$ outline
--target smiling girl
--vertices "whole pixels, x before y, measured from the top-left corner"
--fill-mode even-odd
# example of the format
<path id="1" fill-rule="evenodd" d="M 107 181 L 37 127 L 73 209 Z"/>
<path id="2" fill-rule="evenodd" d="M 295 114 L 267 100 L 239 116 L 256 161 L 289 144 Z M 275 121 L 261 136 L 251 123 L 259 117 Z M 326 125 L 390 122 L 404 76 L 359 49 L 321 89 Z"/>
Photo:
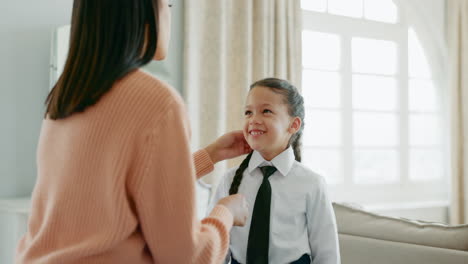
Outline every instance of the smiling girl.
<path id="1" fill-rule="evenodd" d="M 246 102 L 243 132 L 246 140 L 253 150 L 238 167 L 228 171 L 221 181 L 214 198 L 213 202 L 231 194 L 241 193 L 246 196 L 250 212 L 245 227 L 234 227 L 231 232 L 230 249 L 231 253 L 227 259 L 231 258 L 232 263 L 256 263 L 299 263 L 332 264 L 340 263 L 337 229 L 332 205 L 328 197 L 324 179 L 300 163 L 301 159 L 300 141 L 304 125 L 304 107 L 303 98 L 295 87 L 285 80 L 270 78 L 252 84 Z"/>

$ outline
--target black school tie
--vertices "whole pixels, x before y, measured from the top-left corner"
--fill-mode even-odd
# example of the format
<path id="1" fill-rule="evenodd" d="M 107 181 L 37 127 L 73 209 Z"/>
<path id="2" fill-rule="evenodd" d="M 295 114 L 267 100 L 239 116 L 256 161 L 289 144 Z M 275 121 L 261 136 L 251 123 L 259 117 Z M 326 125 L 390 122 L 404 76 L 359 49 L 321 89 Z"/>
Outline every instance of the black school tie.
<path id="1" fill-rule="evenodd" d="M 247 251 L 247 264 L 267 264 L 268 262 L 269 243 L 270 219 L 271 193 L 271 186 L 268 179 L 276 170 L 276 168 L 272 166 L 259 167 L 263 174 L 263 180 L 259 188 L 254 205 L 251 224 L 249 233 Z"/>

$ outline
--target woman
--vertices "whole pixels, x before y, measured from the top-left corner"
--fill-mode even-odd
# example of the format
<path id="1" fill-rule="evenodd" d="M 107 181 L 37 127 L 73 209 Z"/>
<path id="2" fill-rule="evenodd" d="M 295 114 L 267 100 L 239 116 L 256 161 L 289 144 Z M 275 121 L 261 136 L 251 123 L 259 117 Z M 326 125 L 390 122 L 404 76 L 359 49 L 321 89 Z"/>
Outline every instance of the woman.
<path id="1" fill-rule="evenodd" d="M 220 263 L 228 250 L 229 232 L 233 225 L 244 225 L 247 215 L 245 198 L 237 194 L 221 200 L 208 217 L 198 222 L 195 211 L 195 179 L 213 170 L 213 163 L 250 152 L 240 130 L 228 133 L 192 156 L 189 149 L 189 127 L 182 100 L 170 86 L 138 69 L 153 60 L 165 59 L 169 40 L 171 15 L 167 0 L 75 0 L 73 7 L 70 48 L 64 71 L 46 101 L 47 108 L 38 145 L 38 176 L 32 199 L 32 208 L 27 232 L 18 245 L 16 263 Z"/>

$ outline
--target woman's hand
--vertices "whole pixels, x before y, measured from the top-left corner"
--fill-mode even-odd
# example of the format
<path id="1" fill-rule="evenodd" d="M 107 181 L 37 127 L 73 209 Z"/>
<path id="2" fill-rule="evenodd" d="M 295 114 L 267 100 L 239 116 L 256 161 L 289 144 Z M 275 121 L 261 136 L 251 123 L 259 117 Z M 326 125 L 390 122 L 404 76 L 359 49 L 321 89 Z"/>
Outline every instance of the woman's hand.
<path id="1" fill-rule="evenodd" d="M 229 209 L 229 210 L 232 214 L 234 218 L 234 222 L 233 225 L 236 226 L 244 226 L 247 220 L 248 216 L 248 205 L 245 198 L 242 194 L 234 194 L 236 195 L 231 195 L 223 198 L 219 200 L 218 205 L 222 205 Z"/>
<path id="2" fill-rule="evenodd" d="M 246 154 L 252 151 L 250 147 L 247 143 L 244 137 L 242 130 L 238 130 L 227 133 L 220 137 L 214 142 L 205 148 L 209 155 L 213 163 L 227 159 L 235 158 L 235 157 Z"/>

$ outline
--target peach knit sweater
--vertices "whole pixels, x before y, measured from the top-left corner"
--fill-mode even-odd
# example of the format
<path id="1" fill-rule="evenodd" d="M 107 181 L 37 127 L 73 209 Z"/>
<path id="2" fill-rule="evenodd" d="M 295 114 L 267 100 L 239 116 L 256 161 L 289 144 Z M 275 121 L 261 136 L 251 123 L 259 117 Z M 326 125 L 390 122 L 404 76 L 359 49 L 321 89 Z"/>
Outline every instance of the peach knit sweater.
<path id="1" fill-rule="evenodd" d="M 195 179 L 213 170 L 213 164 L 205 150 L 201 150 L 192 156 L 189 147 L 190 130 L 183 102 L 177 92 L 161 81 L 140 70 L 136 70 L 117 82 L 109 92 L 103 96 L 99 102 L 82 113 L 75 114 L 65 119 L 55 121 L 48 119 L 43 121 L 37 153 L 38 176 L 32 199 L 32 207 L 27 232 L 18 245 L 16 263 L 52 264 L 87 263 L 137 264 L 142 263 L 220 263 L 227 253 L 230 230 L 233 224 L 233 216 L 225 206 L 216 206 L 209 216 L 201 221 L 197 220 L 195 201 Z"/>

